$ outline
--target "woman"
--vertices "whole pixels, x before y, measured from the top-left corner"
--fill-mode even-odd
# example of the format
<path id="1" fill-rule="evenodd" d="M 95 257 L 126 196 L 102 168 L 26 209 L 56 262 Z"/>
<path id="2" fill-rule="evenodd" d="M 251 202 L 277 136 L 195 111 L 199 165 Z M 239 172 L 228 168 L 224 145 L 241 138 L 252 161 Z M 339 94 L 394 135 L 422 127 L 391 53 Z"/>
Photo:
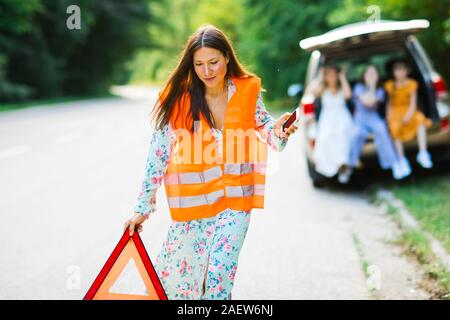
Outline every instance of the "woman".
<path id="1" fill-rule="evenodd" d="M 400 169 L 400 164 L 385 122 L 380 116 L 378 112 L 378 107 L 385 99 L 385 92 L 379 85 L 379 77 L 378 72 L 375 66 L 369 64 L 366 68 L 363 74 L 363 82 L 357 83 L 354 88 L 353 93 L 353 98 L 355 105 L 354 124 L 355 122 L 355 133 L 351 148 L 350 159 L 350 166 L 353 168 L 357 166 L 362 148 L 366 140 L 369 133 L 374 134 L 374 140 L 380 166 L 384 169 L 392 169 L 392 173 L 395 179 L 400 179 L 404 177 L 404 173 Z"/>
<path id="2" fill-rule="evenodd" d="M 411 168 L 409 163 L 405 156 L 403 143 L 413 139 L 417 136 L 419 151 L 416 157 L 416 161 L 424 168 L 431 168 L 433 165 L 430 154 L 427 150 L 426 132 L 426 128 L 431 126 L 431 120 L 425 117 L 423 113 L 418 110 L 417 103 L 417 93 L 418 85 L 417 81 L 408 77 L 408 67 L 405 61 L 399 60 L 394 63 L 392 68 L 393 80 L 388 80 L 385 84 L 385 89 L 388 93 L 387 116 L 389 127 L 400 159 L 401 169 L 405 176 L 411 174 Z"/>
<path id="3" fill-rule="evenodd" d="M 338 174 L 338 181 L 341 183 L 348 183 L 350 176 L 349 162 L 350 146 L 353 127 L 352 116 L 346 105 L 346 100 L 350 99 L 352 93 L 344 72 L 334 65 L 327 65 L 324 69 L 320 69 L 318 76 L 310 85 L 309 91 L 316 97 L 320 97 L 321 101 L 321 111 L 317 126 L 317 133 L 316 140 L 313 152 L 313 159 L 315 163 L 315 170 L 326 177 L 332 177 Z"/>
<path id="4" fill-rule="evenodd" d="M 172 221 L 167 237 L 157 258 L 155 266 L 169 299 L 230 299 L 240 251 L 248 228 L 252 208 L 264 208 L 265 152 L 266 145 L 255 135 L 257 131 L 274 150 L 281 151 L 286 145 L 289 135 L 298 130 L 295 124 L 282 133 L 280 127 L 291 114 L 286 112 L 276 123 L 264 108 L 261 92 L 260 79 L 247 71 L 238 61 L 231 43 L 223 32 L 213 26 L 209 25 L 200 28 L 190 37 L 179 62 L 162 91 L 154 110 L 156 129 L 153 133 L 147 163 L 146 174 L 133 217 L 125 222 L 124 228 L 130 228 L 130 233 L 142 231 L 142 224 L 156 208 L 155 197 L 156 191 L 164 179 Z M 250 152 L 256 147 L 260 152 Z M 231 134 L 238 135 L 236 140 Z"/>

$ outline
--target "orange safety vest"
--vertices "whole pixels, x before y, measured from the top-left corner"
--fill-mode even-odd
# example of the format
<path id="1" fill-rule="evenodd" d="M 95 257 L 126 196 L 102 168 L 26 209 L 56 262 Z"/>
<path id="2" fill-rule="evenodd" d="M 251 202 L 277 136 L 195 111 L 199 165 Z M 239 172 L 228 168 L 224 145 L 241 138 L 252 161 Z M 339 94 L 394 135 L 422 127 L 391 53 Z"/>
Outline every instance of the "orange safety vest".
<path id="1" fill-rule="evenodd" d="M 261 79 L 257 77 L 233 78 L 237 90 L 228 103 L 225 112 L 223 135 L 223 157 L 219 157 L 216 151 L 216 142 L 206 119 L 200 113 L 200 120 L 194 124 L 194 133 L 189 132 L 185 127 L 184 117 L 188 114 L 190 106 L 190 98 L 188 93 L 185 94 L 186 99 L 179 99 L 170 118 L 171 127 L 175 129 L 177 138 L 164 179 L 165 188 L 172 219 L 178 221 L 186 221 L 214 216 L 227 208 L 238 210 L 249 211 L 253 208 L 264 208 L 265 173 L 267 156 L 267 143 L 258 136 L 255 120 L 256 103 L 261 84 Z"/>

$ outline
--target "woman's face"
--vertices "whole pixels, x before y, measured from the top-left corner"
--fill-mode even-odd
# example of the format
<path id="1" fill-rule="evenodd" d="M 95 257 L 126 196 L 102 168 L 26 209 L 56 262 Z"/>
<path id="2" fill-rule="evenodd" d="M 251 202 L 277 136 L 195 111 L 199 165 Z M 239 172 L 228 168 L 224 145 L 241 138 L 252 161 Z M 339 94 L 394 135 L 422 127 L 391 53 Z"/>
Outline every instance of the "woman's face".
<path id="1" fill-rule="evenodd" d="M 375 67 L 371 66 L 369 66 L 366 70 L 364 74 L 364 82 L 367 84 L 372 83 L 376 83 L 378 80 L 379 75 Z"/>
<path id="2" fill-rule="evenodd" d="M 337 85 L 338 79 L 338 75 L 335 69 L 333 68 L 326 68 L 325 71 L 325 77 L 324 75 L 326 86 L 329 87 L 336 87 Z"/>
<path id="3" fill-rule="evenodd" d="M 193 58 L 194 69 L 197 75 L 206 86 L 212 88 L 216 87 L 222 84 L 227 71 L 227 64 L 229 60 L 219 50 L 207 47 L 203 47 L 195 51 Z"/>

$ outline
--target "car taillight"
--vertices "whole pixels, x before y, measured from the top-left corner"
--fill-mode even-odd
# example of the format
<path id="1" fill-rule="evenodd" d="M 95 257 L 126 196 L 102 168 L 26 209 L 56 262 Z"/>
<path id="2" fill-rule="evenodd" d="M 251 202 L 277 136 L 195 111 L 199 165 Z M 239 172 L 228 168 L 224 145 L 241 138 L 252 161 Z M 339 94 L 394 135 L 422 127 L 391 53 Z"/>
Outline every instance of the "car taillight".
<path id="1" fill-rule="evenodd" d="M 303 106 L 303 111 L 305 115 L 312 114 L 314 113 L 314 104 L 312 103 L 305 103 Z"/>
<path id="2" fill-rule="evenodd" d="M 443 79 L 438 75 L 436 75 L 433 79 L 433 83 L 435 92 L 437 97 L 440 99 L 446 98 L 448 95 L 448 93 L 446 85 Z"/>
<path id="3" fill-rule="evenodd" d="M 315 110 L 314 103 L 314 96 L 310 94 L 306 94 L 302 97 L 301 101 L 303 108 L 303 114 L 306 115 L 314 115 Z"/>
<path id="4" fill-rule="evenodd" d="M 449 129 L 449 122 L 448 118 L 442 118 L 440 121 L 440 129 L 443 131 L 445 131 Z"/>

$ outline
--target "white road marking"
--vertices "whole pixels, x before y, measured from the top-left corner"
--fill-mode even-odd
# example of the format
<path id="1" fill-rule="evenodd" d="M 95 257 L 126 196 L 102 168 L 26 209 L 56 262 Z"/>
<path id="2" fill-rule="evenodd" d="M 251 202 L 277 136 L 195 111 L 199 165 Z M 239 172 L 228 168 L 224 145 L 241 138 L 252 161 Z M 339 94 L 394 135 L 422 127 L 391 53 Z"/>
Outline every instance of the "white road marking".
<path id="1" fill-rule="evenodd" d="M 21 146 L 17 146 L 5 149 L 4 150 L 0 150 L 0 159 L 4 159 L 15 156 L 23 154 L 28 152 L 31 151 L 31 147 L 28 145 L 19 145 Z"/>

